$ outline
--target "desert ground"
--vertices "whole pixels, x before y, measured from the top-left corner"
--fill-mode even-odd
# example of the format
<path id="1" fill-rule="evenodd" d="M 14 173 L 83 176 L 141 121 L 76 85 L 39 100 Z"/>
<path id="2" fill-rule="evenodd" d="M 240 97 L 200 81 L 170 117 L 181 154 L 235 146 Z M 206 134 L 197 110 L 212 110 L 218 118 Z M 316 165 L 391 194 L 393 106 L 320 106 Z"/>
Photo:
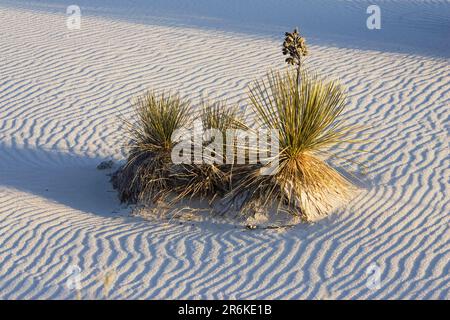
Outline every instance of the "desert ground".
<path id="1" fill-rule="evenodd" d="M 88 0 L 0 1 L 0 299 L 450 299 L 449 153 L 450 105 L 450 2 L 437 0 L 341 1 L 239 1 L 235 0 L 119 1 Z M 345 115 L 350 123 L 363 125 L 364 144 L 340 151 L 367 165 L 361 176 L 360 190 L 350 203 L 320 221 L 285 228 L 249 230 L 233 219 L 139 217 L 131 214 L 133 208 L 120 203 L 107 175 L 114 169 L 98 170 L 97 165 L 104 160 L 122 161 L 125 155 L 122 117 L 131 116 L 130 100 L 149 89 L 175 89 L 195 103 L 205 93 L 245 107 L 247 85 L 271 68 L 284 68 L 280 45 L 284 32 L 299 26 L 311 49 L 306 64 L 320 73 L 338 78 L 348 88 L 348 104 Z M 81 30 L 67 29 L 66 6 L 74 4 L 81 8 Z M 381 30 L 367 29 L 367 7 L 375 2 L 381 8 Z M 376 275 L 379 280 L 378 287 L 369 285 Z M 352 148 L 365 149 L 365 153 L 352 152 Z"/>

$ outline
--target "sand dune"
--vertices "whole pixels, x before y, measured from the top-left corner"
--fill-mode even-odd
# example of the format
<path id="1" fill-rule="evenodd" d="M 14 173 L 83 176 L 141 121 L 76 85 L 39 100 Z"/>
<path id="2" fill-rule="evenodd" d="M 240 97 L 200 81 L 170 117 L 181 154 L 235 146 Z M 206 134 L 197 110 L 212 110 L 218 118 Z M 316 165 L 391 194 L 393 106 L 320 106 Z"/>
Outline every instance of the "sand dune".
<path id="1" fill-rule="evenodd" d="M 351 123 L 364 124 L 368 142 L 360 147 L 372 152 L 354 156 L 368 165 L 361 193 L 346 207 L 315 224 L 301 224 L 289 229 L 248 231 L 232 221 L 177 221 L 147 220 L 129 215 L 130 209 L 120 204 L 108 181 L 107 171 L 96 170 L 98 163 L 106 159 L 124 159 L 120 144 L 124 139 L 118 117 L 131 115 L 129 100 L 149 88 L 179 90 L 195 102 L 203 94 L 225 98 L 231 103 L 244 101 L 247 84 L 270 68 L 283 67 L 278 39 L 259 33 L 197 27 L 174 21 L 140 23 L 98 15 L 83 16 L 82 30 L 66 30 L 64 11 L 57 13 L 51 4 L 38 10 L 35 2 L 20 2 L 20 7 L 0 0 L 0 299 L 154 298 L 218 298 L 241 299 L 268 298 L 308 299 L 418 298 L 450 299 L 449 165 L 448 146 L 450 91 L 450 64 L 446 45 L 431 47 L 436 54 L 418 54 L 409 43 L 399 43 L 400 50 L 373 50 L 374 39 L 353 38 L 331 45 L 327 33 L 315 35 L 308 64 L 320 72 L 341 78 L 349 92 L 348 116 Z M 406 6 L 424 14 L 415 16 L 419 33 L 435 35 L 428 43 L 439 43 L 445 15 L 431 15 L 433 4 L 449 9 L 448 2 L 413 1 Z M 377 264 L 381 271 L 381 288 L 373 290 L 367 287 L 367 267 Z M 82 290 L 67 289 L 68 267 L 80 266 Z M 114 274 L 111 291 L 104 292 L 106 274 Z M 392 6 L 392 16 L 402 16 L 401 6 Z M 345 2 L 351 12 L 362 3 L 357 2 Z M 347 42 L 362 43 L 359 47 L 343 47 Z"/>

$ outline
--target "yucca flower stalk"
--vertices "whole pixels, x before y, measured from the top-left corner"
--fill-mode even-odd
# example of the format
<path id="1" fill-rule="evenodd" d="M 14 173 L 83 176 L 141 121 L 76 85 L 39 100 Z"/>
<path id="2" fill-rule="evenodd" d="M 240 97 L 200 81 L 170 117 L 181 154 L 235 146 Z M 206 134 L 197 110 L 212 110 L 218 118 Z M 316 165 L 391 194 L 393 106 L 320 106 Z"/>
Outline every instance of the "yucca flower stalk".
<path id="1" fill-rule="evenodd" d="M 131 141 L 127 147 L 129 154 L 126 164 L 113 175 L 112 180 L 114 187 L 118 189 L 120 201 L 128 203 L 144 202 L 155 202 L 170 193 L 170 174 L 172 170 L 171 154 L 174 143 L 172 136 L 176 130 L 186 126 L 189 120 L 189 102 L 180 98 L 178 94 L 166 93 L 147 92 L 146 94 L 138 98 L 135 104 L 136 122 L 126 122 Z"/>
<path id="2" fill-rule="evenodd" d="M 297 77 L 297 87 L 299 87 L 301 80 L 301 71 L 303 59 L 308 53 L 308 49 L 306 45 L 305 37 L 300 36 L 299 32 L 296 27 L 292 33 L 288 32 L 285 33 L 285 38 L 283 43 L 283 47 L 282 51 L 283 55 L 288 55 L 290 56 L 284 60 L 288 64 L 296 67 Z"/>

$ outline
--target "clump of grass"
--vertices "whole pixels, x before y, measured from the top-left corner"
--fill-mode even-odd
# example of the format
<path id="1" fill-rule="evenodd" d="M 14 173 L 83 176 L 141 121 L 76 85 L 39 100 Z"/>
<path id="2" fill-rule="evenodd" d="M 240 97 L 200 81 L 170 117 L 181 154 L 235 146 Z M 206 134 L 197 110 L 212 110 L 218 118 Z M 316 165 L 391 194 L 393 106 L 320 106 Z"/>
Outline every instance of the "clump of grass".
<path id="1" fill-rule="evenodd" d="M 136 100 L 135 107 L 137 117 L 136 121 L 127 123 L 131 140 L 128 147 L 129 154 L 126 164 L 113 175 L 112 180 L 114 187 L 118 189 L 119 197 L 122 202 L 132 203 L 143 202 L 155 202 L 167 195 L 170 190 L 170 177 L 172 170 L 171 152 L 175 142 L 171 140 L 174 132 L 187 124 L 190 118 L 189 113 L 189 102 L 182 100 L 178 94 L 149 92 Z"/>
<path id="2" fill-rule="evenodd" d="M 243 197 L 239 209 L 245 212 L 263 206 L 267 208 L 275 205 L 278 210 L 285 210 L 309 220 L 326 214 L 337 205 L 343 203 L 350 197 L 351 183 L 322 159 L 328 148 L 337 144 L 354 142 L 350 137 L 354 129 L 342 120 L 341 115 L 345 108 L 346 96 L 344 89 L 338 82 L 325 80 L 307 72 L 302 68 L 298 68 L 293 72 L 271 72 L 262 80 L 254 82 L 249 91 L 250 102 L 257 116 L 259 126 L 279 131 L 279 153 L 274 157 L 279 163 L 273 175 L 262 175 L 259 167 L 248 171 L 230 194 L 230 198 Z"/>
<path id="3" fill-rule="evenodd" d="M 202 105 L 202 109 L 200 117 L 204 128 L 207 129 L 217 129 L 223 133 L 223 141 L 225 141 L 225 134 L 226 130 L 231 129 L 243 129 L 247 127 L 243 124 L 242 117 L 237 106 L 227 106 L 226 101 L 218 101 L 212 102 L 208 100 L 203 100 Z M 224 147 L 226 146 L 224 143 Z"/>
<path id="4" fill-rule="evenodd" d="M 227 146 L 226 131 L 229 129 L 241 129 L 245 127 L 242 121 L 237 107 L 227 107 L 225 102 L 221 101 L 212 102 L 208 101 L 203 101 L 201 111 L 198 117 L 201 121 L 203 130 L 214 129 L 221 133 L 222 141 L 222 157 L 220 163 L 216 163 L 206 157 L 202 163 L 183 164 L 175 168 L 175 172 L 171 176 L 173 183 L 173 191 L 178 194 L 175 200 L 179 200 L 187 197 L 213 200 L 218 196 L 222 196 L 231 190 L 232 186 L 232 165 L 226 164 L 225 153 L 228 148 L 233 146 Z M 205 137 L 200 137 L 199 141 L 203 141 L 201 147 L 208 151 L 208 145 L 215 139 L 201 139 Z"/>

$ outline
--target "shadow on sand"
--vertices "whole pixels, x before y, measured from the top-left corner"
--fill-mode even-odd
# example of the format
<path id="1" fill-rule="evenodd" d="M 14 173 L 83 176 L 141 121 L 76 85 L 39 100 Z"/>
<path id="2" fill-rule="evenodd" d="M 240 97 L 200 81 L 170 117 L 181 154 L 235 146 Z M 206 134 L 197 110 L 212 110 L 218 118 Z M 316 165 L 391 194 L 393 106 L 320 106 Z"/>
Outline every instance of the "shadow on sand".
<path id="1" fill-rule="evenodd" d="M 5 186 L 36 195 L 81 211 L 107 217 L 113 216 L 121 206 L 109 180 L 108 174 L 113 170 L 97 170 L 97 165 L 105 159 L 80 155 L 72 153 L 49 150 L 8 147 L 0 145 L 0 186 Z"/>
<path id="2" fill-rule="evenodd" d="M 148 1 L 144 0 L 79 0 L 75 3 L 80 7 L 83 15 L 110 18 L 141 24 L 177 26 L 211 30 L 218 30 L 276 39 L 278 41 L 284 32 L 298 26 L 312 44 L 368 50 L 420 54 L 438 57 L 450 57 L 450 44 L 447 39 L 450 28 L 450 4 L 443 2 L 421 3 L 402 1 L 340 1 L 292 0 L 283 1 L 273 0 L 260 1 L 222 0 L 171 1 L 163 0 Z M 74 3 L 70 0 L 48 0 L 44 1 L 24 0 L 2 0 L 0 5 L 15 8 L 28 9 L 65 15 L 68 6 Z M 367 19 L 371 16 L 367 12 L 369 5 L 378 5 L 381 13 L 381 29 L 370 30 L 367 26 Z"/>
<path id="3" fill-rule="evenodd" d="M 120 203 L 117 194 L 110 182 L 110 175 L 119 165 L 117 161 L 111 169 L 100 170 L 96 167 L 103 161 L 110 159 L 55 150 L 11 147 L 0 144 L 0 191 L 2 186 L 29 193 L 85 213 L 89 213 L 108 218 L 129 218 L 128 223 L 144 222 L 147 218 L 143 217 L 131 216 L 132 206 Z M 195 225 L 208 229 L 215 228 L 219 225 L 226 229 L 232 229 L 240 226 L 237 220 L 223 219 L 223 217 L 206 214 L 209 210 L 207 204 L 197 203 L 190 205 L 180 203 L 180 205 L 169 209 L 169 214 L 150 218 L 175 224 L 203 222 Z M 183 219 L 176 218 L 182 213 L 189 212 L 189 206 L 194 214 L 184 214 Z"/>

